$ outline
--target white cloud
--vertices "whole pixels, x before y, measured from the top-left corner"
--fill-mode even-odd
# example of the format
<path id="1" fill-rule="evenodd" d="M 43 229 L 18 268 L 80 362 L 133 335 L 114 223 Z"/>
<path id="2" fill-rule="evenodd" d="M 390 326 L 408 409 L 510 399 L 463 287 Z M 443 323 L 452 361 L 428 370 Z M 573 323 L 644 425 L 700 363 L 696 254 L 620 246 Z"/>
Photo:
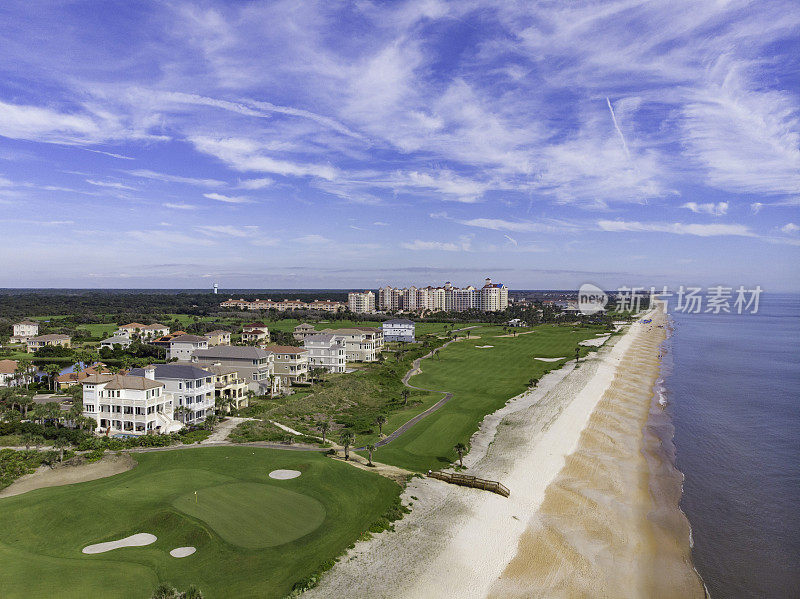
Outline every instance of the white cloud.
<path id="1" fill-rule="evenodd" d="M 783 233 L 788 234 L 794 234 L 800 231 L 800 226 L 794 223 L 790 222 L 781 227 L 780 229 Z"/>
<path id="2" fill-rule="evenodd" d="M 0 101 L 0 136 L 18 139 L 41 141 L 69 142 L 95 139 L 104 137 L 101 127 L 89 115 L 65 113 L 46 108 L 36 106 L 11 104 Z"/>
<path id="3" fill-rule="evenodd" d="M 657 232 L 706 237 L 713 236 L 742 236 L 751 237 L 756 236 L 747 226 L 735 224 L 709 224 L 659 223 L 644 223 L 635 221 L 601 220 L 597 224 L 601 230 L 613 232 Z"/>
<path id="4" fill-rule="evenodd" d="M 170 209 L 185 210 L 194 210 L 198 208 L 198 206 L 192 204 L 184 203 L 171 202 L 163 203 L 163 206 Z"/>
<path id="5" fill-rule="evenodd" d="M 253 203 L 253 200 L 245 196 L 230 196 L 217 193 L 207 193 L 203 194 L 204 197 L 210 199 L 226 203 L 235 204 L 244 204 Z"/>
<path id="6" fill-rule="evenodd" d="M 139 170 L 125 171 L 129 174 L 137 177 L 154 180 L 172 183 L 182 183 L 199 186 L 212 187 L 218 187 L 226 184 L 222 181 L 212 179 L 196 178 L 172 175 L 157 172 L 145 169 L 137 169 Z"/>
<path id="7" fill-rule="evenodd" d="M 104 181 L 92 179 L 86 179 L 86 182 L 92 185 L 97 186 L 115 189 L 124 190 L 134 190 L 135 188 L 118 182 L 108 181 Z"/>
<path id="8" fill-rule="evenodd" d="M 243 180 L 237 186 L 242 189 L 252 190 L 256 190 L 268 187 L 273 185 L 274 181 L 269 178 L 260 178 L 256 179 Z"/>
<path id="9" fill-rule="evenodd" d="M 462 237 L 459 243 L 432 241 L 415 240 L 412 242 L 404 242 L 400 244 L 402 248 L 414 251 L 464 251 L 470 251 L 471 247 L 470 238 Z"/>
<path id="10" fill-rule="evenodd" d="M 721 216 L 726 214 L 729 206 L 728 202 L 709 203 L 699 204 L 695 202 L 687 202 L 680 207 L 688 209 L 695 213 L 703 213 L 715 216 Z"/>
<path id="11" fill-rule="evenodd" d="M 296 238 L 295 241 L 302 244 L 314 246 L 315 245 L 321 245 L 331 243 L 331 240 L 320 235 L 316 234 L 309 234 Z"/>
<path id="12" fill-rule="evenodd" d="M 755 203 L 751 203 L 750 207 L 753 214 L 758 214 L 761 210 L 763 208 L 764 204 L 760 202 L 753 202 Z"/>
<path id="13" fill-rule="evenodd" d="M 576 229 L 575 225 L 561 221 L 552 220 L 544 222 L 515 221 L 493 218 L 473 218 L 475 219 L 456 220 L 457 223 L 468 226 L 499 231 L 524 232 L 553 232 L 568 229 Z M 446 218 L 446 215 L 438 215 L 436 216 Z"/>
<path id="14" fill-rule="evenodd" d="M 195 230 L 212 237 L 229 237 L 242 238 L 251 237 L 257 234 L 259 227 L 252 225 L 241 226 L 227 225 L 203 225 L 194 227 Z"/>

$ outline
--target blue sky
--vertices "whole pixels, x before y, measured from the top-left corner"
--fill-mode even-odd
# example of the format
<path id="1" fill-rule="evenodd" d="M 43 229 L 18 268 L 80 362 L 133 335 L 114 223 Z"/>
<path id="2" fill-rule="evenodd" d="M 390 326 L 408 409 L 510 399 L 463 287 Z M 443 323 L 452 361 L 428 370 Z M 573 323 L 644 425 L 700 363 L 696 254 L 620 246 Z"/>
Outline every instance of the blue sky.
<path id="1" fill-rule="evenodd" d="M 800 6 L 794 1 L 719 1 L 487 2 L 483 0 L 386 2 L 130 2 L 5 0 L 0 8 L 0 286 L 161 287 L 375 287 L 383 284 L 478 283 L 488 274 L 514 288 L 575 288 L 587 281 L 609 288 L 642 284 L 760 286 L 768 290 L 800 290 Z"/>

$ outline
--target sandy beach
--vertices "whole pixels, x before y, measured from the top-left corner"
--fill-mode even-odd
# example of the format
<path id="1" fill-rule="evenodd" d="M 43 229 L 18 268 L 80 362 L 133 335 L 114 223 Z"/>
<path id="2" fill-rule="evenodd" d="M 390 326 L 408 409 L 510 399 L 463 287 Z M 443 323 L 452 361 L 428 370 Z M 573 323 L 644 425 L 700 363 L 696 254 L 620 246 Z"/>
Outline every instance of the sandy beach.
<path id="1" fill-rule="evenodd" d="M 649 324 L 634 323 L 623 336 L 613 337 L 606 346 L 580 363 L 578 369 L 573 362 L 544 376 L 536 389 L 511 399 L 504 408 L 485 418 L 480 430 L 471 438 L 471 449 L 464 459 L 469 474 L 502 482 L 512 490 L 509 499 L 483 491 L 457 487 L 433 479 L 415 479 L 404 492 L 404 502 L 413 504 L 413 512 L 397 524 L 395 533 L 383 533 L 356 546 L 323 578 L 319 586 L 305 594 L 310 597 L 328 597 L 344 593 L 351 597 L 402 597 L 571 596 L 597 593 L 562 584 L 575 567 L 593 576 L 599 571 L 610 580 L 622 569 L 640 568 L 635 550 L 625 562 L 605 561 L 602 547 L 589 544 L 574 551 L 575 562 L 553 560 L 541 564 L 537 556 L 547 549 L 527 544 L 542 525 L 543 510 L 552 508 L 552 497 L 565 476 L 575 476 L 573 455 L 587 439 L 584 433 L 602 401 L 615 403 L 615 390 L 622 385 L 635 390 L 646 421 L 654 381 L 658 375 L 658 348 L 665 334 L 659 320 Z M 645 476 L 643 495 L 640 477 L 631 488 L 624 484 L 615 490 L 633 495 L 635 516 L 647 515 L 647 481 Z M 623 451 L 638 454 L 643 443 L 641 426 Z M 655 366 L 653 371 L 634 377 L 640 366 L 636 358 L 645 355 Z M 639 596 L 640 585 L 616 596 Z M 635 540 L 638 530 L 624 531 L 627 541 Z M 676 547 L 674 555 L 683 555 Z"/>

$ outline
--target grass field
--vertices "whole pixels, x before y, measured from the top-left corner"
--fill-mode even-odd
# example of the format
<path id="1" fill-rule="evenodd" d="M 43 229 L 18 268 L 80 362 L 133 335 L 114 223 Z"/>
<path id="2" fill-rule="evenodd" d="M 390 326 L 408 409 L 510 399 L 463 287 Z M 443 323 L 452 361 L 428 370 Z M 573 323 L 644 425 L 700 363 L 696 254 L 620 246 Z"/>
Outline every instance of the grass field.
<path id="1" fill-rule="evenodd" d="M 166 581 L 180 588 L 196 584 L 207 597 L 284 597 L 295 582 L 316 571 L 321 564 L 339 554 L 394 505 L 401 488 L 394 482 L 314 453 L 271 450 L 247 447 L 223 447 L 137 454 L 138 465 L 134 470 L 108 478 L 75 485 L 43 489 L 0 500 L 0 595 L 4 598 L 148 598 L 159 582 Z M 84 555 L 81 551 L 85 545 L 118 539 L 140 532 L 150 533 L 159 538 L 153 545 L 120 549 L 95 555 Z M 267 473 L 282 468 L 301 470 L 302 476 L 289 480 L 272 480 Z M 195 546 L 198 552 L 184 559 L 171 558 L 168 551 L 181 546 Z"/>
<path id="2" fill-rule="evenodd" d="M 77 329 L 87 330 L 93 337 L 103 339 L 109 337 L 117 330 L 118 326 L 117 324 L 110 324 L 107 323 L 103 324 L 85 324 L 77 325 Z"/>
<path id="3" fill-rule="evenodd" d="M 484 416 L 502 407 L 508 399 L 524 391 L 532 377 L 538 378 L 551 369 L 560 367 L 568 359 L 574 359 L 576 344 L 603 331 L 600 327 L 577 328 L 549 325 L 543 325 L 530 329 L 536 332 L 506 338 L 501 327 L 487 326 L 473 331 L 481 338 L 456 342 L 441 351 L 441 358 L 426 359 L 422 364 L 422 373 L 411 378 L 410 384 L 423 388 L 452 391 L 454 398 L 433 414 L 429 415 L 391 443 L 377 450 L 373 456 L 378 461 L 418 471 L 441 468 L 455 461 L 456 457 L 453 447 L 460 442 L 467 444 L 471 436 L 477 429 Z M 538 362 L 535 357 L 566 357 L 561 362 Z M 482 349 L 476 346 L 491 345 L 494 347 Z M 587 354 L 587 348 L 581 348 L 581 355 Z M 394 428 L 386 427 L 387 432 Z"/>

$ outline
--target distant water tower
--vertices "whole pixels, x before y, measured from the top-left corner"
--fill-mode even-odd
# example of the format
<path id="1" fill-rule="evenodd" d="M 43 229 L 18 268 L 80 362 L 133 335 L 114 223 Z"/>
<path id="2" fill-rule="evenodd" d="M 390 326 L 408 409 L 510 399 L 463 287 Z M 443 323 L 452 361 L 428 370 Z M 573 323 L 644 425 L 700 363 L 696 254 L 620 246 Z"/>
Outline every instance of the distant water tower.
<path id="1" fill-rule="evenodd" d="M 219 286 L 217 283 L 214 283 L 213 288 L 213 292 L 214 294 L 218 294 L 218 290 Z"/>

